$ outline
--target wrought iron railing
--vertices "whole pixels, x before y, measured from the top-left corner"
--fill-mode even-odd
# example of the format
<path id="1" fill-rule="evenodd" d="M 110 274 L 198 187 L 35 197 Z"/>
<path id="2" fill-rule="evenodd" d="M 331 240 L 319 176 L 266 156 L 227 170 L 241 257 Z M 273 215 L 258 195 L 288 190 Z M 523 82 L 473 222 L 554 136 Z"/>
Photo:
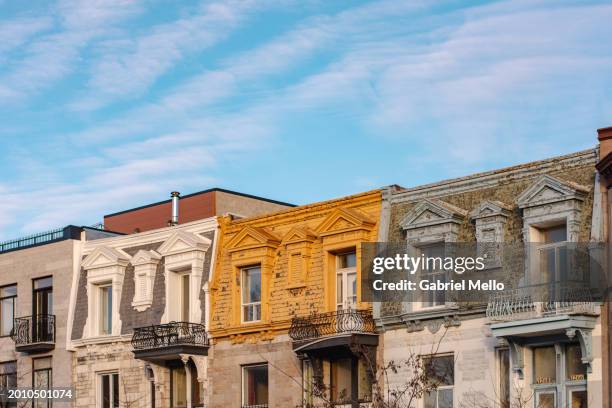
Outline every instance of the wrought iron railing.
<path id="1" fill-rule="evenodd" d="M 374 334 L 376 326 L 374 320 L 370 311 L 346 309 L 320 314 L 315 314 L 305 317 L 297 317 L 293 318 L 289 332 L 289 336 L 295 341 L 302 341 L 341 334 L 356 333 L 363 333 Z"/>
<path id="2" fill-rule="evenodd" d="M 11 336 L 16 346 L 22 346 L 39 343 L 55 343 L 55 315 L 35 315 L 33 316 L 20 317 L 14 319 L 14 325 Z"/>
<path id="3" fill-rule="evenodd" d="M 134 350 L 145 350 L 156 349 L 180 345 L 208 346 L 208 339 L 204 325 L 195 323 L 185 322 L 171 322 L 169 323 L 135 328 L 131 342 Z"/>
<path id="4" fill-rule="evenodd" d="M 493 321 L 512 321 L 567 314 L 592 314 L 596 312 L 592 289 L 583 285 L 578 286 L 566 283 L 548 284 L 528 286 L 504 291 L 491 296 L 487 307 L 486 316 Z"/>

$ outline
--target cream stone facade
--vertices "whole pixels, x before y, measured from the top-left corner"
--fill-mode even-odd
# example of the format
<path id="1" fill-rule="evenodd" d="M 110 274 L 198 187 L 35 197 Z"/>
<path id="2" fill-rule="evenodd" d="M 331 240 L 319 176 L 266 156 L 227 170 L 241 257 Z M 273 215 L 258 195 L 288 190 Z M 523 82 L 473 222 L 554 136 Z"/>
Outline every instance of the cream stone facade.
<path id="1" fill-rule="evenodd" d="M 76 387 L 76 406 L 99 408 L 104 406 L 139 407 L 167 407 L 174 406 L 197 407 L 207 406 L 208 388 L 207 356 L 209 347 L 207 331 L 208 281 L 212 270 L 218 224 L 215 217 L 180 225 L 146 232 L 85 243 L 79 270 L 75 276 L 76 290 L 70 305 L 71 321 L 69 346 L 73 353 L 73 380 Z"/>
<path id="2" fill-rule="evenodd" d="M 69 387 L 73 386 L 72 369 L 72 357 L 68 346 L 70 342 L 66 335 L 73 274 L 78 269 L 81 250 L 84 242 L 113 234 L 87 227 L 68 226 L 64 228 L 19 239 L 0 243 L 0 297 L 2 313 L 0 319 L 2 334 L 0 338 L 0 386 L 18 387 Z M 71 406 L 71 402 L 56 402 L 55 406 Z M 20 402 L 19 407 L 32 406 L 29 402 Z"/>

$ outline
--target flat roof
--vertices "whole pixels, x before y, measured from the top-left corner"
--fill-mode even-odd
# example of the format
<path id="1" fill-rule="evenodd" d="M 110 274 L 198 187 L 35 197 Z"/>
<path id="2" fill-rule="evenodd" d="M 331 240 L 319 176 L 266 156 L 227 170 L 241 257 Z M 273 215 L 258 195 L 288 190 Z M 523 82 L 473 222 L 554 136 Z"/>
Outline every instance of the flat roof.
<path id="1" fill-rule="evenodd" d="M 213 192 L 222 192 L 268 202 L 276 204 L 283 205 L 291 207 L 296 207 L 297 205 L 254 195 L 238 192 L 222 188 L 215 188 L 217 187 L 208 189 L 188 194 L 180 197 L 181 199 L 188 198 L 194 196 L 208 193 Z M 167 199 L 161 201 L 148 204 L 142 206 L 136 207 L 126 210 L 119 211 L 114 213 L 104 215 L 104 218 L 118 215 L 163 204 L 171 203 L 172 199 Z"/>

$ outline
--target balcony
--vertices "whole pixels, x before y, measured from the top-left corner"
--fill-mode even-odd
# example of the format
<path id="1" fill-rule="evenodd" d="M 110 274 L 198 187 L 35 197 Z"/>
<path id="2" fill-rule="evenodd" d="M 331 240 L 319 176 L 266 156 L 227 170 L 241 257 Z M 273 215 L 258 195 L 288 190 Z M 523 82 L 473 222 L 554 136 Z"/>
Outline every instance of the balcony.
<path id="1" fill-rule="evenodd" d="M 293 348 L 296 353 L 301 353 L 323 351 L 331 351 L 335 349 L 351 349 L 356 345 L 373 346 L 378 346 L 378 337 L 374 320 L 370 311 L 346 309 L 303 317 L 294 317 L 288 334 L 293 341 Z"/>
<path id="2" fill-rule="evenodd" d="M 36 315 L 17 318 L 14 319 L 14 326 L 11 335 L 11 337 L 15 343 L 15 348 L 17 352 L 33 353 L 50 351 L 55 348 L 55 315 Z"/>
<path id="3" fill-rule="evenodd" d="M 169 323 L 135 328 L 131 342 L 135 357 L 139 359 L 154 361 L 163 361 L 179 359 L 181 354 L 206 355 L 208 354 L 209 343 L 204 325 L 187 322 L 171 322 Z"/>
<path id="4" fill-rule="evenodd" d="M 504 291 L 492 296 L 489 301 L 486 314 L 491 322 L 507 322 L 543 318 L 564 315 L 596 315 L 596 305 L 593 300 L 591 289 L 585 286 L 575 286 L 564 283 L 559 285 L 551 284 L 530 286 Z"/>

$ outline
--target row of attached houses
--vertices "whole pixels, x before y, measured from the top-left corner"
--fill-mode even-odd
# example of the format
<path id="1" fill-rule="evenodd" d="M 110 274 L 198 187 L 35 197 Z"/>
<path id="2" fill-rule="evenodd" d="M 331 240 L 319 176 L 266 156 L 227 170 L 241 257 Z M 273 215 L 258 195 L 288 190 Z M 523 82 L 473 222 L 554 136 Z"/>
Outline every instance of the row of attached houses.
<path id="1" fill-rule="evenodd" d="M 109 230 L 71 227 L 56 236 L 13 241 L 0 248 L 0 381 L 2 386 L 74 386 L 74 400 L 52 405 L 99 408 L 132 407 L 299 408 L 330 407 L 501 408 L 612 407 L 608 297 L 544 302 L 524 294 L 532 276 L 561 273 L 570 245 L 586 243 L 607 267 L 611 206 L 608 189 L 612 181 L 612 128 L 599 130 L 599 147 L 587 151 L 412 188 L 392 186 L 301 207 L 217 189 L 169 201 L 110 215 L 104 222 Z M 507 278 L 505 247 L 520 244 L 531 248 L 526 255 L 514 260 L 520 271 L 517 287 L 482 298 L 461 300 L 441 292 L 404 299 L 376 301 L 365 295 L 366 246 L 384 243 L 413 248 L 423 254 L 438 254 L 449 244 L 495 245 L 487 269 Z M 433 277 L 448 279 L 441 270 L 426 270 Z M 31 401 L 34 406 L 52 406 L 48 401 Z M 607 284 L 599 289 L 607 295 Z"/>

